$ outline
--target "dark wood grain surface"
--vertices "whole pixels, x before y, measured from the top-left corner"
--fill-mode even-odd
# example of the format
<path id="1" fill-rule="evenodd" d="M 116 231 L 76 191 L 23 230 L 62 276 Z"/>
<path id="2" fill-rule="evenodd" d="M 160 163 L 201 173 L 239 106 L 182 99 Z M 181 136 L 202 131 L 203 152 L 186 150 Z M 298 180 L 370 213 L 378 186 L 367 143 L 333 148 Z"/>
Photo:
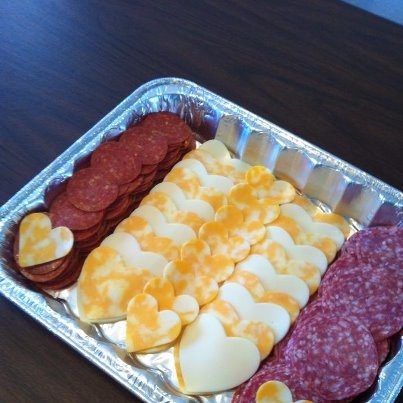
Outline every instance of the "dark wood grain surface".
<path id="1" fill-rule="evenodd" d="M 403 188 L 402 170 L 403 132 L 403 27 L 335 0 L 255 0 L 168 1 L 106 0 L 1 0 L 0 8 L 0 204 L 4 203 L 27 182 L 141 84 L 155 78 L 173 76 L 189 79 L 221 95 L 332 153 L 399 189 Z M 137 401 L 133 396 L 5 299 L 0 296 L 0 402 L 117 402 Z"/>

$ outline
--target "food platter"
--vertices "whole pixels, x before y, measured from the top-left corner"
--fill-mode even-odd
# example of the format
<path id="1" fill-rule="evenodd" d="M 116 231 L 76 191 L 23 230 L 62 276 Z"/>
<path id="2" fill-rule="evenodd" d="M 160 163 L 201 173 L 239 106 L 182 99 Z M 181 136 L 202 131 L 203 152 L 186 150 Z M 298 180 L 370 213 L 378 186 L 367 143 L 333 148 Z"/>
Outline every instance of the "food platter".
<path id="1" fill-rule="evenodd" d="M 223 402 L 231 400 L 231 392 L 205 396 L 186 396 L 176 390 L 172 360 L 172 354 L 168 352 L 135 356 L 126 353 L 120 342 L 119 324 L 104 325 L 90 325 L 79 320 L 76 314 L 74 287 L 61 291 L 46 293 L 38 289 L 11 270 L 13 257 L 13 236 L 21 219 L 29 212 L 42 210 L 46 204 L 45 197 L 60 185 L 95 148 L 105 141 L 113 138 L 149 112 L 168 111 L 177 113 L 190 125 L 199 144 L 214 138 L 223 142 L 235 156 L 251 164 L 267 166 L 278 178 L 286 179 L 304 194 L 310 197 L 325 211 L 331 211 L 346 217 L 353 231 L 367 227 L 382 225 L 402 226 L 403 219 L 403 196 L 401 192 L 347 163 L 196 84 L 178 78 L 162 78 L 147 83 L 136 90 L 8 201 L 0 210 L 0 224 L 2 229 L 0 237 L 1 256 L 0 277 L 0 290 L 3 295 L 102 370 L 145 401 L 157 402 L 164 401 L 186 402 L 190 401 Z M 403 382 L 403 358 L 400 347 L 401 339 L 395 335 L 393 342 L 393 355 L 383 367 L 373 390 L 363 401 L 379 401 L 392 402 L 397 398 Z"/>

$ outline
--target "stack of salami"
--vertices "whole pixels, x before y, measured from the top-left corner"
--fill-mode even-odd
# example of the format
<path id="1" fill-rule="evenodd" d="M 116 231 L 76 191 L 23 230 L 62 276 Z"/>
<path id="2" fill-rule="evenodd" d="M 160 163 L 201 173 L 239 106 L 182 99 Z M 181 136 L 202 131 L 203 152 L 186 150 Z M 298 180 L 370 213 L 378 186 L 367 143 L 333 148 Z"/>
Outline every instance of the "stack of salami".
<path id="1" fill-rule="evenodd" d="M 370 387 L 376 379 L 380 365 L 386 360 L 389 352 L 389 338 L 401 330 L 403 323 L 403 228 L 393 227 L 375 227 L 357 232 L 345 244 L 338 259 L 329 268 L 314 300 L 303 310 L 290 333 L 276 347 L 275 352 L 249 381 L 237 389 L 232 400 L 237 403 L 254 401 L 257 390 L 265 381 L 276 380 L 285 383 L 292 392 L 294 400 L 305 399 L 318 403 L 341 401 L 350 401 Z"/>
<path id="2" fill-rule="evenodd" d="M 55 261 L 24 269 L 17 265 L 17 269 L 26 277 L 42 288 L 49 289 L 63 289 L 73 284 L 79 276 L 83 258 L 124 218 L 136 207 L 144 196 L 156 183 L 162 180 L 165 175 L 181 157 L 196 146 L 191 128 L 177 115 L 169 112 L 156 112 L 148 115 L 139 123 L 127 129 L 116 140 L 105 142 L 92 152 L 88 165 L 74 172 L 68 180 L 64 190 L 51 201 L 48 212 L 53 227 L 65 226 L 72 230 L 74 237 L 74 248 L 68 255 Z M 14 255 L 18 257 L 18 236 L 16 236 Z"/>

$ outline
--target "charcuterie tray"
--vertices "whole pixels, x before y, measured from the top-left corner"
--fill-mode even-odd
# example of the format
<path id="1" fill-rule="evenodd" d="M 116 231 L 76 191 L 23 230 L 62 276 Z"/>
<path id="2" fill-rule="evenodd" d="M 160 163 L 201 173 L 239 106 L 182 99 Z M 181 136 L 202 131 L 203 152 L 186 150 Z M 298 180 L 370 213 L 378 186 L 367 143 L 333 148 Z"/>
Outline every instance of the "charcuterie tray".
<path id="1" fill-rule="evenodd" d="M 176 78 L 162 78 L 146 83 L 135 91 L 25 186 L 0 209 L 0 245 L 1 251 L 0 274 L 0 293 L 93 363 L 144 401 L 155 402 L 230 402 L 232 395 L 231 391 L 215 395 L 197 396 L 187 396 L 180 393 L 175 387 L 174 369 L 171 351 L 154 354 L 128 355 L 115 334 L 120 332 L 118 325 L 98 326 L 81 322 L 77 317 L 74 295 L 74 287 L 62 291 L 46 293 L 34 287 L 11 269 L 13 256 L 13 237 L 19 222 L 25 214 L 45 207 L 45 194 L 57 184 L 70 176 L 77 165 L 102 142 L 116 136 L 149 112 L 168 111 L 177 113 L 190 125 L 199 143 L 214 138 L 222 141 L 235 156 L 253 165 L 265 165 L 278 177 L 290 182 L 300 191 L 312 199 L 325 211 L 331 211 L 346 217 L 353 230 L 380 225 L 402 226 L 403 208 L 403 194 L 398 190 L 288 132 L 209 91 L 191 82 Z M 382 368 L 375 386 L 359 401 L 378 402 L 395 402 L 403 383 L 403 355 L 401 351 L 401 336 L 395 336 L 390 357 Z"/>

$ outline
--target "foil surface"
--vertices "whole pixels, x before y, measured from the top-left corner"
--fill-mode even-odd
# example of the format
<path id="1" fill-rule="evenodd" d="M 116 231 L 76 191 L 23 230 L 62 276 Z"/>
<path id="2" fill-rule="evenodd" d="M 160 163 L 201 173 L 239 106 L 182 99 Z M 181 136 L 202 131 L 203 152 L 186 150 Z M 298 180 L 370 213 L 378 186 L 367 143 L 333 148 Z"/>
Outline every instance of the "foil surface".
<path id="1" fill-rule="evenodd" d="M 223 141 L 234 155 L 252 164 L 266 165 L 278 177 L 288 180 L 302 192 L 313 199 L 324 211 L 332 211 L 345 216 L 349 221 L 353 230 L 376 225 L 403 225 L 403 194 L 398 190 L 292 134 L 196 84 L 182 79 L 169 77 L 150 81 L 136 90 L 41 172 L 0 208 L 0 291 L 3 295 L 61 339 L 145 402 L 195 402 L 222 403 L 231 401 L 232 392 L 203 396 L 185 396 L 177 390 L 173 359 L 171 350 L 156 354 L 144 354 L 130 355 L 125 351 L 125 321 L 107 324 L 89 325 L 78 320 L 75 298 L 75 287 L 48 294 L 36 288 L 12 270 L 12 241 L 19 222 L 26 213 L 46 209 L 48 201 L 45 197 L 72 174 L 75 168 L 102 142 L 117 135 L 149 112 L 164 111 L 177 112 L 191 126 L 200 142 L 214 138 Z M 393 341 L 392 356 L 382 368 L 377 381 L 371 390 L 359 398 L 359 402 L 392 402 L 396 400 L 403 385 L 403 355 L 401 347 L 402 336 L 396 336 Z"/>

